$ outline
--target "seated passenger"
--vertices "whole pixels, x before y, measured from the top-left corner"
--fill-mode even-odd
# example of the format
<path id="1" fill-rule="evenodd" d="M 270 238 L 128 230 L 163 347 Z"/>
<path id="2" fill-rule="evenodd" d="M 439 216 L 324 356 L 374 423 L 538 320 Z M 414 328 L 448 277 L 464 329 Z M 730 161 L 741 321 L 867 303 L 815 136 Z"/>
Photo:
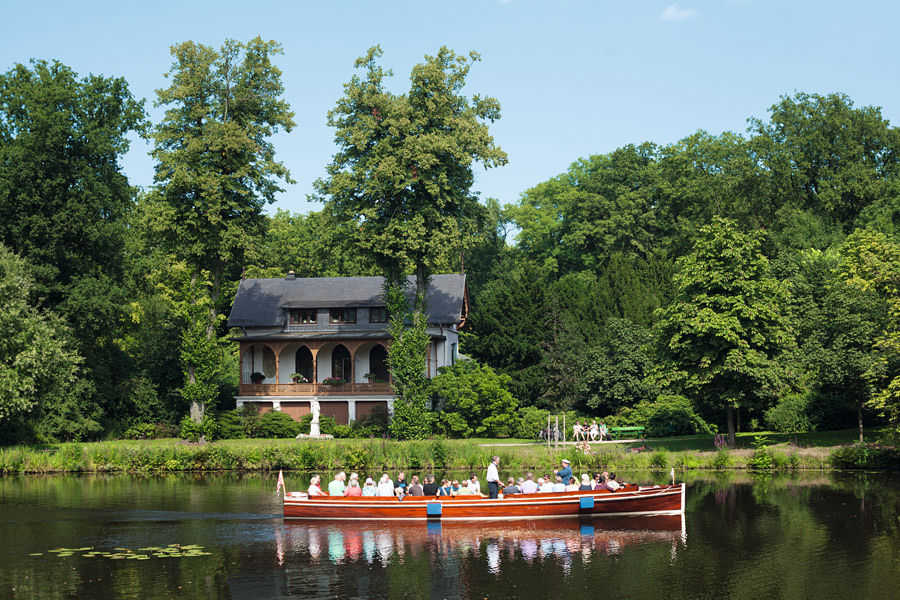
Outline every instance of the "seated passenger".
<path id="1" fill-rule="evenodd" d="M 552 492 L 563 492 L 566 490 L 566 486 L 561 477 L 557 475 L 555 483 L 552 486 Z"/>
<path id="2" fill-rule="evenodd" d="M 393 483 L 387 474 L 383 474 L 381 478 L 377 487 L 377 496 L 383 497 L 384 496 L 394 496 L 394 487 Z"/>
<path id="3" fill-rule="evenodd" d="M 320 483 L 321 479 L 319 475 L 314 475 L 310 481 L 310 485 L 307 492 L 309 496 L 320 496 L 327 495 L 321 490 Z"/>
<path id="4" fill-rule="evenodd" d="M 449 496 L 453 495 L 452 492 L 452 486 L 450 482 L 446 479 L 442 479 L 441 486 L 438 491 L 438 496 Z"/>
<path id="5" fill-rule="evenodd" d="M 329 495 L 336 496 L 343 496 L 347 486 L 343 483 L 346 479 L 346 474 L 343 472 L 339 472 L 341 473 L 336 474 L 333 481 L 330 482 L 328 486 L 328 491 Z"/>
<path id="6" fill-rule="evenodd" d="M 434 475 L 427 475 L 425 479 L 425 483 L 423 486 L 423 495 L 428 496 L 438 496 L 439 486 L 435 482 Z"/>
<path id="7" fill-rule="evenodd" d="M 569 492 L 574 491 L 579 491 L 579 485 L 575 477 L 570 477 L 568 484 L 565 487 L 565 491 Z"/>
<path id="8" fill-rule="evenodd" d="M 522 493 L 530 494 L 538 491 L 538 486 L 533 480 L 533 473 L 529 471 L 526 475 L 525 481 L 520 485 L 520 489 Z"/>
<path id="9" fill-rule="evenodd" d="M 539 478 L 538 482 L 540 487 L 539 488 L 539 492 L 544 493 L 548 493 L 553 492 L 553 485 L 554 484 L 550 483 L 549 476 L 542 477 L 544 478 Z"/>
<path id="10" fill-rule="evenodd" d="M 587 491 L 593 489 L 590 478 L 589 478 L 588 474 L 584 473 L 581 476 L 581 482 L 579 486 L 579 491 Z"/>
<path id="11" fill-rule="evenodd" d="M 463 479 L 459 484 L 459 488 L 456 492 L 456 495 L 473 495 L 472 491 L 469 487 L 469 480 Z"/>
<path id="12" fill-rule="evenodd" d="M 607 488 L 611 491 L 616 491 L 622 487 L 616 480 L 616 473 L 611 473 L 607 482 L 606 483 Z"/>
<path id="13" fill-rule="evenodd" d="M 349 497 L 354 496 L 362 496 L 362 488 L 360 488 L 358 480 L 354 479 L 350 479 L 349 484 L 343 495 Z"/>
<path id="14" fill-rule="evenodd" d="M 517 485 L 513 477 L 509 477 L 507 481 L 507 485 L 502 492 L 504 497 L 521 493 L 521 491 Z"/>
<path id="15" fill-rule="evenodd" d="M 409 486 L 406 492 L 411 496 L 424 496 L 423 487 L 420 485 L 418 476 L 413 476 Z"/>
<path id="16" fill-rule="evenodd" d="M 481 495 L 481 491 L 480 484 L 476 474 L 470 474 L 469 487 L 474 495 Z"/>
<path id="17" fill-rule="evenodd" d="M 407 494 L 406 487 L 407 487 L 407 483 L 405 479 L 405 473 L 401 471 L 398 474 L 397 479 L 393 483 L 395 491 L 395 494 L 402 497 L 402 496 Z"/>
<path id="18" fill-rule="evenodd" d="M 362 496 L 366 496 L 370 497 L 375 496 L 377 492 L 373 478 L 367 478 L 364 485 L 362 489 Z"/>

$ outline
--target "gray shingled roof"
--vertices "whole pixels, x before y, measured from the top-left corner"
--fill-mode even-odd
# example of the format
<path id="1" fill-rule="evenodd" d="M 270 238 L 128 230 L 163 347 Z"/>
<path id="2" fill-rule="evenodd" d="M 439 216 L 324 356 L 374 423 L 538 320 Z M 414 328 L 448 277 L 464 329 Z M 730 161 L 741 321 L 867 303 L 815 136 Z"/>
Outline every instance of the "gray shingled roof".
<path id="1" fill-rule="evenodd" d="M 279 326 L 284 323 L 283 308 L 329 308 L 385 306 L 381 297 L 383 277 L 336 277 L 331 278 L 298 278 L 246 279 L 241 281 L 236 295 L 228 322 L 228 327 L 256 327 Z M 429 315 L 428 323 L 459 323 L 465 295 L 465 274 L 432 275 L 427 294 L 427 311 Z M 411 284 L 407 292 L 411 298 L 415 288 L 415 277 L 410 277 Z"/>

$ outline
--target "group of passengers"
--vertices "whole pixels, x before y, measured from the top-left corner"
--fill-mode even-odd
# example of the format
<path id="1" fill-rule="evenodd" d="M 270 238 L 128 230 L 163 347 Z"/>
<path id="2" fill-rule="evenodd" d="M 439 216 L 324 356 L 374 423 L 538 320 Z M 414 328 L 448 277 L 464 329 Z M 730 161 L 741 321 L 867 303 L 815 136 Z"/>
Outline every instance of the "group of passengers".
<path id="1" fill-rule="evenodd" d="M 311 479 L 307 495 L 352 496 L 449 496 L 482 495 L 481 486 L 477 475 L 471 474 L 469 479 L 442 479 L 440 484 L 436 483 L 434 475 L 426 475 L 422 483 L 417 475 L 407 481 L 404 472 L 399 472 L 396 479 L 392 480 L 385 472 L 377 483 L 369 476 L 361 486 L 358 473 L 350 473 L 349 480 L 345 472 L 339 472 L 327 486 L 327 493 L 321 489 L 321 477 L 315 474 Z M 552 478 L 549 474 L 538 477 L 535 481 L 533 472 L 528 472 L 525 477 L 508 477 L 506 487 L 501 486 L 495 470 L 500 457 L 494 457 L 492 464 L 494 470 L 489 469 L 488 476 L 489 482 L 498 481 L 497 492 L 490 485 L 490 498 L 498 497 L 498 492 L 506 496 L 517 494 L 526 494 L 592 490 L 597 491 L 607 490 L 616 491 L 626 484 L 617 481 L 615 473 L 597 472 L 592 479 L 586 472 L 580 475 L 580 482 L 573 474 L 568 459 L 562 459 L 560 470 L 554 470 Z"/>
<path id="2" fill-rule="evenodd" d="M 608 429 L 605 423 L 602 421 L 598 424 L 596 420 L 592 421 L 590 426 L 585 419 L 584 424 L 577 420 L 573 426 L 573 437 L 575 441 L 593 441 L 597 440 L 602 441 L 608 434 Z"/>

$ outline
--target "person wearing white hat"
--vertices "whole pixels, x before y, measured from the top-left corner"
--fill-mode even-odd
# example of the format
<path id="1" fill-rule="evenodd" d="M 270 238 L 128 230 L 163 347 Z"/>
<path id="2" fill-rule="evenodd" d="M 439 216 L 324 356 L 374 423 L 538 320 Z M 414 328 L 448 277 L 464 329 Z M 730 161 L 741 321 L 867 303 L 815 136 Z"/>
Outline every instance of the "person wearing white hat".
<path id="1" fill-rule="evenodd" d="M 374 480 L 370 477 L 366 479 L 366 480 L 362 490 L 362 496 L 375 496 L 377 493 Z"/>
<path id="2" fill-rule="evenodd" d="M 560 477 L 564 482 L 568 482 L 568 481 L 572 476 L 572 470 L 570 466 L 569 460 L 565 459 L 561 459 L 561 468 L 553 473 Z"/>

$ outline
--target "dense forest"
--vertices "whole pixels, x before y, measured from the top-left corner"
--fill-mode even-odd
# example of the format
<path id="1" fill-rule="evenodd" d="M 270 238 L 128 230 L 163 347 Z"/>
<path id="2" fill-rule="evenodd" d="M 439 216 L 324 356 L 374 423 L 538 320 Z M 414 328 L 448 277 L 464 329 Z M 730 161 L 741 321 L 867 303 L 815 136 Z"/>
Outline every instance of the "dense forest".
<path id="1" fill-rule="evenodd" d="M 290 179 L 289 166 L 277 161 L 272 135 L 296 127 L 274 62 L 279 44 L 258 40 L 226 43 L 218 49 L 188 42 L 173 47 L 173 66 L 154 103 L 166 110 L 161 122 L 153 124 L 122 78 L 79 75 L 58 62 L 19 63 L 0 76 L 0 435 L 2 443 L 115 438 L 139 424 L 173 423 L 233 409 L 238 380 L 237 351 L 224 320 L 241 277 L 280 276 L 292 269 L 301 277 L 416 274 L 424 286 L 431 273 L 465 271 L 472 304 L 460 351 L 477 361 L 448 374 L 433 387 L 457 412 L 434 422 L 434 432 L 454 435 L 523 434 L 547 412 L 574 412 L 620 424 L 661 422 L 664 432 L 829 429 L 900 423 L 900 134 L 875 107 L 857 107 L 847 95 L 798 93 L 775 99 L 766 117 L 751 117 L 744 133 L 698 131 L 669 146 L 639 141 L 606 154 L 577 158 L 566 172 L 522 192 L 517 204 L 505 205 L 472 193 L 472 166 L 500 167 L 508 160 L 486 129 L 501 113 L 495 98 L 462 96 L 465 79 L 478 55 L 459 56 L 445 49 L 415 68 L 408 95 L 385 92 L 377 47 L 356 63 L 364 75 L 353 77 L 328 119 L 340 148 L 313 193 L 324 209 L 304 214 L 264 211 Z M 120 165 L 133 132 L 153 140 L 157 174 L 150 190 L 132 187 Z M 510 391 L 498 401 L 497 382 Z"/>

